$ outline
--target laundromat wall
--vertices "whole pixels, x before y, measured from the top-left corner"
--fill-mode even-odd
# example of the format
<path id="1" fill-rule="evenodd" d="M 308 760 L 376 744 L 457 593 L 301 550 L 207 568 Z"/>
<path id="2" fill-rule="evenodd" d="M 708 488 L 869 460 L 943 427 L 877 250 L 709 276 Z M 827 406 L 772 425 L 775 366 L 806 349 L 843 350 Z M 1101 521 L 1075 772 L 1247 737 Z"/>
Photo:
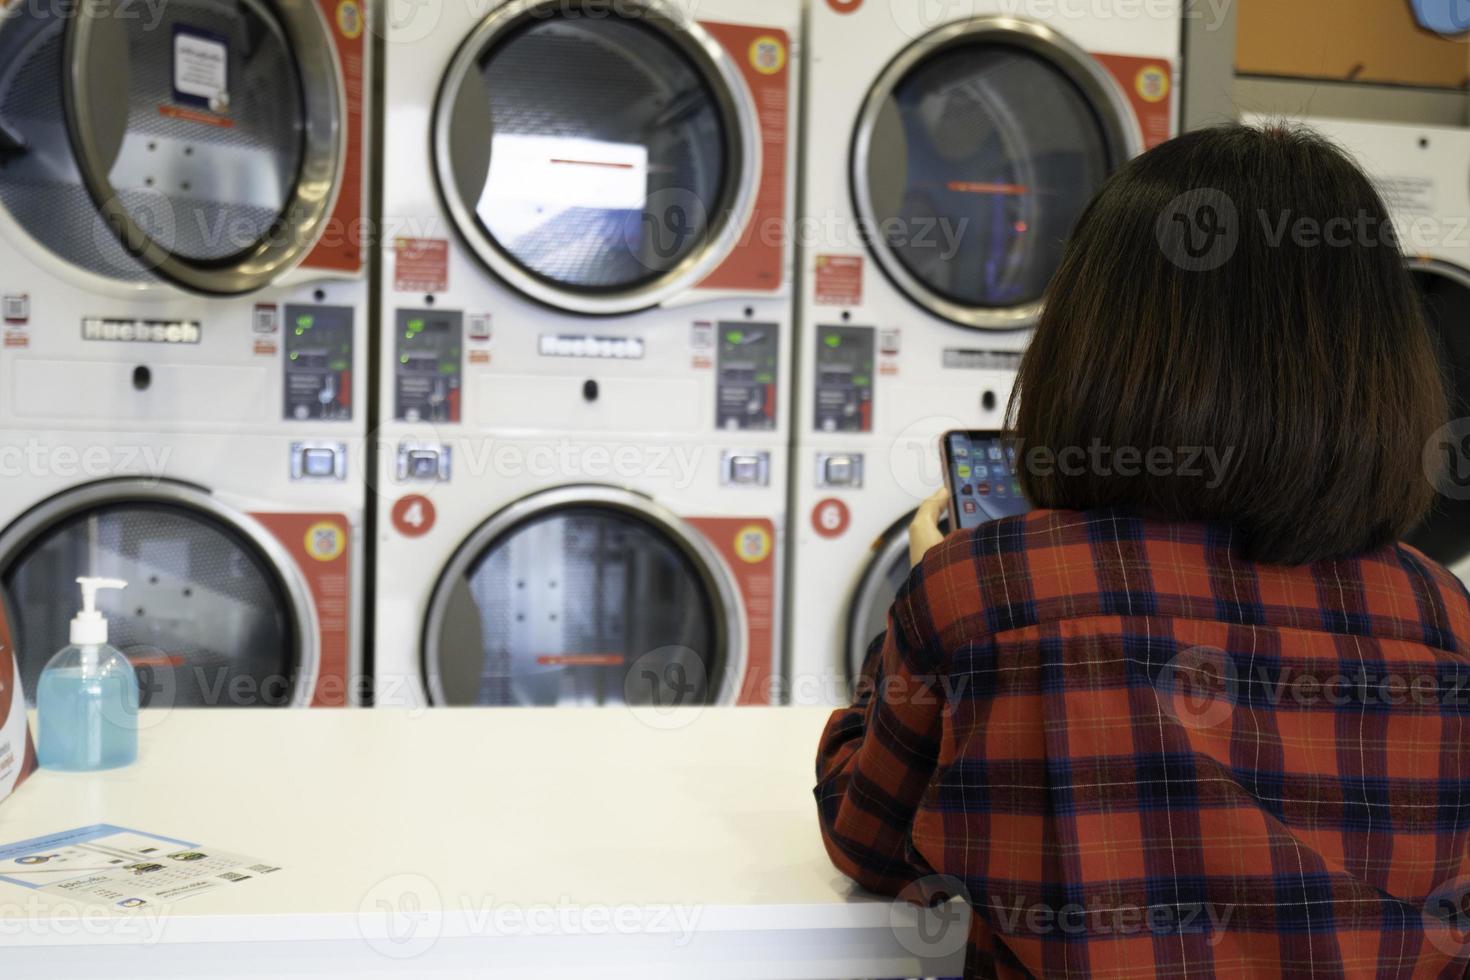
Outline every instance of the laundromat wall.
<path id="1" fill-rule="evenodd" d="M 81 574 L 129 581 L 100 601 L 152 707 L 630 706 L 672 726 L 681 706 L 842 703 L 907 567 L 902 532 L 917 502 L 938 485 L 938 439 L 949 429 L 997 429 L 1064 232 L 1112 169 L 1177 132 L 1239 117 L 1327 117 L 1437 130 L 1339 130 L 1343 141 L 1405 148 L 1379 164 L 1446 184 L 1466 183 L 1464 43 L 1424 34 L 1400 5 L 1354 5 L 1372 29 L 1331 30 L 1341 5 L 1174 2 L 902 4 L 876 0 L 497 0 L 485 4 L 165 0 L 142 11 L 119 0 L 70 7 L 20 2 L 0 7 L 0 636 L 13 636 L 28 693 L 66 636 Z M 1449 310 L 1470 282 L 1465 256 L 1439 251 L 1415 257 L 1419 281 Z M 1306 54 L 1280 40 L 1320 23 L 1333 45 Z M 975 487 L 992 501 L 1019 493 L 999 469 Z M 1429 54 L 1397 61 L 1381 41 L 1401 33 Z M 1429 546 L 1467 536 L 1431 530 Z"/>

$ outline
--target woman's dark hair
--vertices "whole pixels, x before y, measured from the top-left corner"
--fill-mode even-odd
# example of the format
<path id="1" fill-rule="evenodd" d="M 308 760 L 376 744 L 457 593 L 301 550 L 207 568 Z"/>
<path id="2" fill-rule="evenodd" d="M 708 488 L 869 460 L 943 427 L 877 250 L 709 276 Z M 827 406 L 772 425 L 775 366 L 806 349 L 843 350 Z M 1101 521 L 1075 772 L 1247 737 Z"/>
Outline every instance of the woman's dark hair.
<path id="1" fill-rule="evenodd" d="M 1231 524 L 1251 559 L 1294 565 L 1362 553 L 1393 542 L 1425 516 L 1435 494 L 1420 460 L 1426 443 L 1448 417 L 1444 386 L 1419 302 L 1378 193 L 1356 164 L 1328 141 L 1305 129 L 1230 127 L 1194 132 L 1160 145 L 1118 170 L 1081 217 L 1051 285 L 1010 406 L 1012 427 L 1020 441 L 1022 487 L 1037 507 L 1081 510 L 1125 506 L 1173 520 L 1217 520 Z"/>

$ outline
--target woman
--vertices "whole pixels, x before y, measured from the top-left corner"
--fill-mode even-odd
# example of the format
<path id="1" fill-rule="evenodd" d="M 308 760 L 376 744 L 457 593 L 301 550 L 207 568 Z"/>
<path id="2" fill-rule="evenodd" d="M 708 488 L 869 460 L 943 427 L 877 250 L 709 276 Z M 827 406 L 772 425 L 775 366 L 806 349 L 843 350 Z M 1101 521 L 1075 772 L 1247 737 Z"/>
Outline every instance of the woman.
<path id="1" fill-rule="evenodd" d="M 1169 975 L 1465 976 L 1470 814 L 1470 596 L 1449 572 L 1398 541 L 1430 508 L 1435 491 L 1421 458 L 1436 459 L 1447 408 L 1431 342 L 1376 191 L 1344 154 L 1308 132 L 1236 127 L 1183 135 L 1126 165 L 1094 200 L 1075 230 L 1020 373 L 1013 417 L 1023 489 L 1040 510 L 939 539 L 940 497 L 922 507 L 910 533 L 917 564 L 870 656 L 862 695 L 832 718 L 820 746 L 816 795 L 826 847 L 838 867 L 868 889 L 925 901 L 956 894 L 971 906 L 966 975 L 1135 977 Z"/>

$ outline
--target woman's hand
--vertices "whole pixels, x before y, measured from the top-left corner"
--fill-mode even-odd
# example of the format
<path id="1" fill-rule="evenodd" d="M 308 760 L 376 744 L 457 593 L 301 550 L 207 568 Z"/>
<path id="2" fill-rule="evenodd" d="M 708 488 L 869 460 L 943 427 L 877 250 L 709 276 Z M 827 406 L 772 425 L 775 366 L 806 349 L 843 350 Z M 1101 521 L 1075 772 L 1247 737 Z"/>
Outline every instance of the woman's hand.
<path id="1" fill-rule="evenodd" d="M 949 495 L 947 488 L 942 488 L 923 502 L 919 507 L 909 527 L 909 547 L 911 567 L 919 565 L 928 551 L 943 540 L 944 536 L 939 527 L 941 519 L 945 516 L 948 505 Z"/>

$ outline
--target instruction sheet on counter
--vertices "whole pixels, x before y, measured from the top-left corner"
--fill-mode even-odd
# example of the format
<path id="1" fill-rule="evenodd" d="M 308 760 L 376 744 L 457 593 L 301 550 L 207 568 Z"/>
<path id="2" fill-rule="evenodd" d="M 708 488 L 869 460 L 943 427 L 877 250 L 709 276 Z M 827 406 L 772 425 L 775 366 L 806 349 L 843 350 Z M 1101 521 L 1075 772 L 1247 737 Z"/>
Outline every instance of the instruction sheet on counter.
<path id="1" fill-rule="evenodd" d="M 197 844 L 109 825 L 96 825 L 0 846 L 0 881 L 85 903 L 130 910 L 166 905 L 215 889 L 236 885 L 282 870 L 259 860 Z"/>

